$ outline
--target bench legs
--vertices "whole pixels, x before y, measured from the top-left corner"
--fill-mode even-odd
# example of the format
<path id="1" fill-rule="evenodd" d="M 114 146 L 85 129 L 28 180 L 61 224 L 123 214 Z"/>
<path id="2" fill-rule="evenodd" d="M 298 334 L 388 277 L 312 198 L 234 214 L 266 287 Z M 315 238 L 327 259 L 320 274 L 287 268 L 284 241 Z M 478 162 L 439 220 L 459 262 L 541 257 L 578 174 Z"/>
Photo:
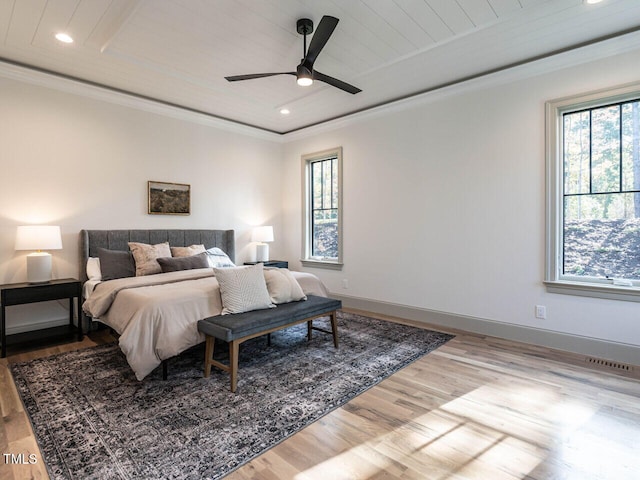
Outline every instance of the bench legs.
<path id="1" fill-rule="evenodd" d="M 333 339 L 335 348 L 338 348 L 338 339 L 337 320 L 337 316 L 336 311 L 333 311 L 330 315 L 331 326 L 332 330 Z"/>
<path id="2" fill-rule="evenodd" d="M 207 378 L 210 376 L 213 357 L 214 351 L 215 341 L 215 337 L 210 336 L 206 335 L 205 353 L 204 372 L 204 377 Z"/>
<path id="3" fill-rule="evenodd" d="M 326 333 L 332 334 L 335 348 L 338 348 L 338 341 L 337 318 L 336 311 L 334 311 L 329 314 L 331 325 L 331 331 L 327 331 L 327 330 L 313 326 L 313 319 L 307 321 L 307 336 L 309 341 L 313 340 L 312 339 L 312 331 L 315 330 L 320 331 Z M 321 316 L 326 316 L 325 314 Z"/>
<path id="4" fill-rule="evenodd" d="M 287 325 L 271 329 L 267 332 L 263 332 L 228 342 L 229 344 L 229 366 L 213 359 L 215 343 L 215 337 L 206 334 L 204 370 L 204 377 L 209 378 L 211 371 L 211 367 L 214 366 L 230 374 L 230 388 L 231 392 L 235 393 L 237 388 L 239 349 L 240 344 L 244 341 L 266 333 L 270 336 L 270 333 L 305 321 L 307 322 L 307 334 L 308 340 L 312 340 L 312 331 L 316 330 L 332 334 L 335 348 L 338 348 L 338 340 L 337 321 L 336 310 L 327 314 L 323 314 L 314 318 L 318 318 L 329 315 L 331 324 L 331 332 L 313 326 L 313 319 L 303 320 Z"/>
<path id="5" fill-rule="evenodd" d="M 235 393 L 237 386 L 237 376 L 238 368 L 239 346 L 242 341 L 234 340 L 229 342 L 229 365 L 226 365 L 218 361 L 213 359 L 215 343 L 215 337 L 206 335 L 205 353 L 204 372 L 204 377 L 209 378 L 211 371 L 211 367 L 214 366 L 230 374 L 231 388 L 231 392 Z"/>
<path id="6" fill-rule="evenodd" d="M 239 354 L 239 346 L 240 342 L 237 340 L 232 340 L 229 344 L 230 378 L 230 388 L 231 392 L 235 393 L 237 386 L 238 360 Z"/>

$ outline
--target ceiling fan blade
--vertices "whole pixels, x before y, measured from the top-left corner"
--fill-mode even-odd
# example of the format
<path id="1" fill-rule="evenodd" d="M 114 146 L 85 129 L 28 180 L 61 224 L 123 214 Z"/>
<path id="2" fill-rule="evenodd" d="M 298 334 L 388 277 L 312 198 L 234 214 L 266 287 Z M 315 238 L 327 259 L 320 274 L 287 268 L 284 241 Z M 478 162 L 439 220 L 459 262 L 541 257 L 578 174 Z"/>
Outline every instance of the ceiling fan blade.
<path id="1" fill-rule="evenodd" d="M 267 77 L 279 75 L 296 75 L 296 72 L 279 72 L 275 73 L 269 73 L 247 74 L 244 75 L 228 76 L 224 78 L 229 81 L 229 82 L 247 80 Z"/>
<path id="2" fill-rule="evenodd" d="M 322 50 L 326 44 L 336 27 L 339 21 L 337 18 L 330 16 L 323 16 L 314 33 L 305 57 L 302 64 L 311 71 L 313 69 L 313 65 L 318 55 Z"/>
<path id="3" fill-rule="evenodd" d="M 313 79 L 324 82 L 335 87 L 352 94 L 356 94 L 362 91 L 362 90 L 354 86 L 342 81 L 317 71 L 313 71 Z"/>

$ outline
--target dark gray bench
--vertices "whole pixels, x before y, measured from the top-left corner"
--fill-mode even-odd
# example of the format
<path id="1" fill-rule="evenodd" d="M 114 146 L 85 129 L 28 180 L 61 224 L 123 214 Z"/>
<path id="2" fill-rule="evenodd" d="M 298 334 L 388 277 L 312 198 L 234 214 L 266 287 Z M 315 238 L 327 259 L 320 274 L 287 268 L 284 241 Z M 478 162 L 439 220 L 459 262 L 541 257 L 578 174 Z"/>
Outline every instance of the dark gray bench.
<path id="1" fill-rule="evenodd" d="M 275 308 L 253 311 L 237 314 L 224 315 L 209 317 L 198 322 L 198 330 L 206 335 L 206 343 L 204 369 L 204 376 L 209 377 L 212 365 L 230 374 L 231 391 L 235 393 L 237 386 L 238 358 L 239 346 L 243 341 L 301 323 L 307 322 L 307 338 L 311 341 L 313 329 L 333 334 L 334 347 L 338 348 L 338 336 L 336 320 L 336 311 L 341 308 L 341 301 L 323 297 L 309 295 L 306 301 L 299 301 L 279 305 Z M 229 343 L 229 366 L 213 359 L 215 339 L 219 339 Z M 330 316 L 331 324 L 331 332 L 313 326 L 313 320 L 325 316 Z"/>

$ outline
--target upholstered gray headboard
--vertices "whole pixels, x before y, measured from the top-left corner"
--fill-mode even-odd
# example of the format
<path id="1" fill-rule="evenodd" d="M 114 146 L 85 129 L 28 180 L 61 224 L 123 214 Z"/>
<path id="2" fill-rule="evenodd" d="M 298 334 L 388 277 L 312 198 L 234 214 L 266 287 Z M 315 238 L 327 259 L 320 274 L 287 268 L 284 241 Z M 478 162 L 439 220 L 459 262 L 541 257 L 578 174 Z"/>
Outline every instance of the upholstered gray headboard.
<path id="1" fill-rule="evenodd" d="M 87 280 L 86 265 L 88 257 L 97 257 L 97 248 L 101 247 L 106 249 L 128 251 L 128 242 L 136 242 L 152 244 L 167 242 L 172 246 L 186 246 L 203 244 L 207 248 L 216 247 L 220 248 L 229 256 L 231 260 L 235 262 L 235 237 L 234 230 L 157 230 L 81 230 L 81 260 L 80 278 L 83 282 Z"/>

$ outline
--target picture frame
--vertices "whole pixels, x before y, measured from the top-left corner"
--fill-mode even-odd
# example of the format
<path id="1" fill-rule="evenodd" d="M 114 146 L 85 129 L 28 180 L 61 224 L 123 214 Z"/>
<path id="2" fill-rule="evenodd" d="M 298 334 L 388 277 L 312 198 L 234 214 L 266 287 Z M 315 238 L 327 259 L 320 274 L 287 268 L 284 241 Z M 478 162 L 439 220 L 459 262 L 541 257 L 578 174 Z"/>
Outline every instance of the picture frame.
<path id="1" fill-rule="evenodd" d="M 190 185 L 186 184 L 154 181 L 148 181 L 148 214 L 157 215 L 190 215 L 191 206 L 190 203 Z"/>

